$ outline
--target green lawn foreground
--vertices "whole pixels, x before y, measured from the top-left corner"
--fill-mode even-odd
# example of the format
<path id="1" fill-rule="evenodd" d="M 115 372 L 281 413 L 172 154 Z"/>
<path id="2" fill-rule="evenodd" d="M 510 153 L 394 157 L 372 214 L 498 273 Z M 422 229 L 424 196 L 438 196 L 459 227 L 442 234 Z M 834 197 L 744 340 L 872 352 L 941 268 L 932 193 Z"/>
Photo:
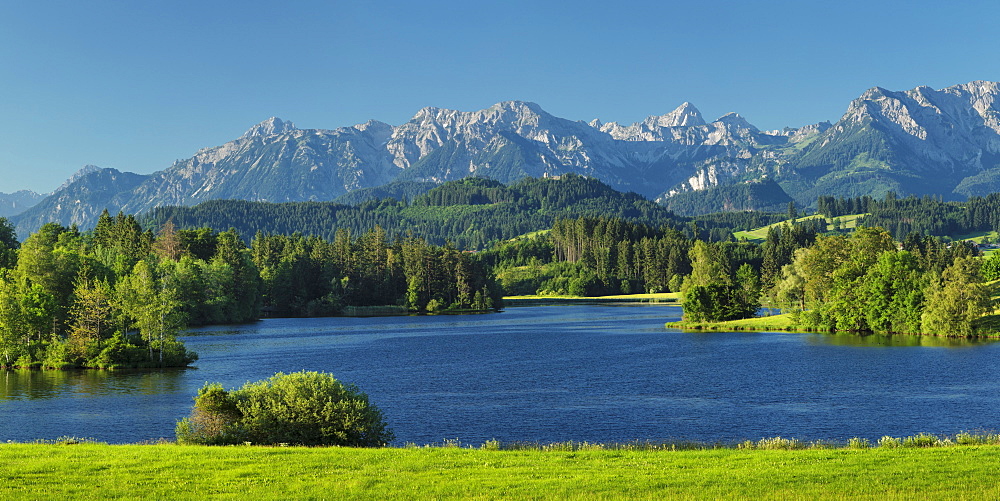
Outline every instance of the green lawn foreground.
<path id="1" fill-rule="evenodd" d="M 0 444 L 0 499 L 69 499 L 146 498 L 169 499 L 231 498 L 250 499 L 350 499 L 479 498 L 688 499 L 692 498 L 795 499 L 839 498 L 888 499 L 1000 499 L 1000 446 L 968 446 L 939 448 L 763 450 L 720 449 L 677 451 L 584 450 L 580 451 L 498 451 L 461 448 L 388 448 L 384 449 L 229 447 L 161 445 L 70 445 Z"/>

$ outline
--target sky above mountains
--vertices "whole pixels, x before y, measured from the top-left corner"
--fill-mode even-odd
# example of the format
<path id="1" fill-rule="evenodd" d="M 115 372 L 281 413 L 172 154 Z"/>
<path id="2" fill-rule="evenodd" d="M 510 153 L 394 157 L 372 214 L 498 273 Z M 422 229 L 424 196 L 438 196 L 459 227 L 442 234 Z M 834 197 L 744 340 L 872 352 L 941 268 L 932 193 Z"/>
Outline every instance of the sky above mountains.
<path id="1" fill-rule="evenodd" d="M 976 80 L 1000 80 L 1000 62 L 995 55 L 1000 33 L 991 26 L 1000 13 L 1000 3 L 991 0 L 954 3 L 923 1 L 760 2 L 596 1 L 560 2 L 511 0 L 503 2 L 303 1 L 288 3 L 252 0 L 238 2 L 173 0 L 169 2 L 43 1 L 6 3 L 0 12 L 0 191 L 52 191 L 85 163 L 142 173 L 160 170 L 200 149 L 233 140 L 254 124 L 274 115 L 293 121 L 299 128 L 334 128 L 376 119 L 398 126 L 426 105 L 470 111 L 513 99 L 536 102 L 551 114 L 570 119 L 633 122 L 670 111 L 686 100 L 695 104 L 709 121 L 734 110 L 764 130 L 838 119 L 853 99 L 874 85 L 900 91 L 922 85 L 940 88 Z"/>

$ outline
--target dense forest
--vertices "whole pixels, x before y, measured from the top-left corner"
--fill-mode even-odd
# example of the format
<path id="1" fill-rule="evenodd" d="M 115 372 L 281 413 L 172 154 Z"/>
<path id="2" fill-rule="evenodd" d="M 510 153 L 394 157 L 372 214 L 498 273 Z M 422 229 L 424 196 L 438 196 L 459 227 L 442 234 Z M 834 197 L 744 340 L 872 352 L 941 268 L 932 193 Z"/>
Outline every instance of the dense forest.
<path id="1" fill-rule="evenodd" d="M 173 338 L 183 324 L 181 299 L 174 288 L 164 285 L 164 271 L 156 260 L 144 258 L 154 254 L 150 235 L 142 231 L 134 218 L 122 216 L 114 220 L 106 217 L 90 236 L 82 235 L 79 231 L 52 223 L 45 225 L 19 246 L 15 240 L 4 238 L 5 251 L 12 251 L 0 271 L 0 366 L 61 368 L 76 366 L 107 368 L 187 365 L 197 357 Z M 219 259 L 214 269 L 220 271 L 229 264 Z M 219 282 L 214 286 L 225 287 L 233 284 Z M 9 225 L 3 220 L 4 235 Z"/>
<path id="2" fill-rule="evenodd" d="M 974 322 L 992 310 L 991 290 L 984 283 L 983 271 L 989 269 L 989 279 L 1000 278 L 1000 259 L 987 260 L 986 267 L 974 246 L 963 244 L 948 245 L 933 237 L 918 237 L 914 234 L 900 245 L 884 229 L 861 227 L 849 235 L 836 234 L 816 236 L 813 243 L 796 249 L 790 262 L 782 266 L 772 284 L 755 281 L 752 269 L 741 269 L 733 273 L 722 254 L 692 250 L 693 272 L 685 282 L 685 318 L 696 321 L 719 321 L 753 316 L 758 305 L 734 300 L 735 292 L 759 283 L 761 288 L 746 293 L 745 297 L 757 297 L 792 314 L 799 326 L 820 331 L 842 331 L 885 334 L 901 333 L 970 336 L 977 334 Z"/>
<path id="3" fill-rule="evenodd" d="M 184 366 L 197 358 L 174 338 L 187 325 L 236 323 L 256 320 L 263 314 L 290 316 L 332 315 L 346 308 L 393 305 L 400 311 L 483 311 L 500 307 L 500 294 L 486 270 L 468 254 L 449 247 L 432 246 L 417 237 L 389 241 L 378 227 L 356 237 L 341 229 L 332 241 L 298 235 L 255 235 L 248 247 L 235 229 L 219 232 L 206 228 L 178 230 L 169 220 L 156 234 L 143 230 L 133 216 L 111 217 L 106 211 L 93 231 L 85 233 L 50 222 L 19 245 L 7 220 L 0 219 L 0 367 L 88 367 L 99 368 Z"/>
<path id="4" fill-rule="evenodd" d="M 265 316 L 323 316 L 343 313 L 477 311 L 499 309 L 503 294 L 564 294 L 584 296 L 670 291 L 682 293 L 687 320 L 712 321 L 752 317 L 762 304 L 794 312 L 800 325 L 814 329 L 886 333 L 974 334 L 972 321 L 991 307 L 984 279 L 1000 280 L 1000 257 L 982 261 L 974 244 L 948 242 L 935 234 L 995 230 L 1000 222 L 1000 194 L 957 203 L 928 198 L 819 198 L 817 207 L 826 217 L 868 213 L 854 234 L 827 234 L 824 219 L 795 219 L 797 209 L 789 203 L 788 213 L 732 212 L 686 219 L 634 194 L 623 194 L 579 175 L 558 179 L 526 179 L 508 186 L 488 179 L 469 178 L 432 188 L 408 200 L 370 200 L 354 206 L 322 203 L 268 204 L 220 200 L 189 208 L 161 208 L 140 221 L 129 215 L 104 213 L 91 232 L 49 223 L 19 243 L 10 224 L 0 217 L 0 367 L 145 367 L 186 365 L 197 357 L 174 338 L 184 326 L 246 322 Z M 731 231 L 773 224 L 790 216 L 792 221 L 770 227 L 764 242 L 733 241 Z"/>
<path id="5" fill-rule="evenodd" d="M 929 333 L 960 336 L 976 335 L 974 321 L 991 310 L 990 290 L 983 281 L 1000 279 L 1000 256 L 983 261 L 974 245 L 964 242 L 949 243 L 932 236 L 910 235 L 899 243 L 884 229 L 861 226 L 851 234 L 826 233 L 823 220 L 807 219 L 771 227 L 764 242 L 712 242 L 691 238 L 676 229 L 652 227 L 611 218 L 558 219 L 549 232 L 507 242 L 478 254 L 478 258 L 494 271 L 506 294 L 565 294 L 585 296 L 642 292 L 681 291 L 685 318 L 696 322 L 740 319 L 755 316 L 762 305 L 794 313 L 798 325 L 815 330 L 889 334 L 896 333 Z"/>
<path id="6" fill-rule="evenodd" d="M 790 262 L 794 250 L 812 242 L 821 226 L 813 219 L 797 224 L 772 227 L 764 244 L 731 241 L 707 242 L 670 227 L 657 228 L 614 218 L 596 218 L 558 219 L 550 232 L 506 242 L 478 254 L 478 258 L 493 269 L 506 294 L 565 294 L 585 296 L 650 292 L 680 291 L 685 277 L 692 273 L 691 250 L 697 242 L 704 242 L 724 256 L 727 270 L 734 273 L 744 264 L 749 265 L 767 283 L 771 283 L 782 266 Z"/>
<path id="7" fill-rule="evenodd" d="M 974 334 L 973 321 L 992 310 L 989 289 L 985 286 L 981 272 L 982 261 L 974 247 L 966 245 L 946 245 L 933 238 L 912 238 L 899 247 L 888 232 L 880 228 L 860 228 L 849 236 L 835 235 L 820 237 L 813 246 L 797 252 L 792 263 L 783 267 L 781 279 L 771 293 L 780 306 L 797 314 L 801 325 L 819 330 L 833 330 L 887 334 L 896 333 L 968 336 Z"/>
<path id="8" fill-rule="evenodd" d="M 971 197 L 965 202 L 947 202 L 937 198 L 927 196 L 919 198 L 915 197 L 898 198 L 891 192 L 881 201 L 869 197 L 847 198 L 837 198 L 826 196 L 819 197 L 817 203 L 817 211 L 830 219 L 849 214 L 867 214 L 862 221 L 865 226 L 885 228 L 896 240 L 901 241 L 911 233 L 920 235 L 953 236 L 981 232 L 993 231 L 1000 228 L 1000 193 L 991 194 L 984 197 Z"/>
<path id="9" fill-rule="evenodd" d="M 192 207 L 166 207 L 155 209 L 141 219 L 144 227 L 159 228 L 168 220 L 182 228 L 234 228 L 242 235 L 299 233 L 332 240 L 341 228 L 358 235 L 379 225 L 391 240 L 414 235 L 438 246 L 450 242 L 457 248 L 467 250 L 483 250 L 497 243 L 525 234 L 551 228 L 556 220 L 583 217 L 613 217 L 654 227 L 666 226 L 677 229 L 690 237 L 717 241 L 732 240 L 732 231 L 763 226 L 785 219 L 779 214 L 756 212 L 736 212 L 690 218 L 678 216 L 669 210 L 636 194 L 618 192 L 597 180 L 571 174 L 557 178 L 526 178 L 509 186 L 489 179 L 473 177 L 445 183 L 409 200 L 392 198 L 369 199 L 354 205 L 326 202 L 273 203 L 228 200 L 208 201 Z"/>

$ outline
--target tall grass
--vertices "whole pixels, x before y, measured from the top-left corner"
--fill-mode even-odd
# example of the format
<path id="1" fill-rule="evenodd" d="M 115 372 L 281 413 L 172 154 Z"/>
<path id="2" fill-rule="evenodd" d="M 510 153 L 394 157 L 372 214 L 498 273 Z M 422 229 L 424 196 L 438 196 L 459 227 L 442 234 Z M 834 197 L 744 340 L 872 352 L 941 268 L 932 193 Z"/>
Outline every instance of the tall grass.
<path id="1" fill-rule="evenodd" d="M 721 442 L 706 442 L 686 440 L 674 441 L 635 441 L 615 443 L 598 443 L 583 441 L 572 441 L 545 443 L 537 442 L 511 442 L 505 443 L 495 439 L 489 440 L 478 446 L 471 444 L 463 444 L 457 439 L 445 439 L 441 442 L 423 446 L 423 448 L 461 448 L 494 451 L 531 451 L 546 452 L 605 451 L 679 451 L 733 449 L 740 450 L 799 450 L 816 449 L 827 450 L 838 449 L 861 450 L 870 449 L 919 448 L 969 446 L 1000 446 L 1000 433 L 990 432 L 967 432 L 963 431 L 953 436 L 941 436 L 925 433 L 902 437 L 883 436 L 873 444 L 868 438 L 853 437 L 846 441 L 826 440 L 804 441 L 794 438 L 770 437 L 733 443 Z M 422 448 L 412 443 L 405 446 L 409 448 Z"/>

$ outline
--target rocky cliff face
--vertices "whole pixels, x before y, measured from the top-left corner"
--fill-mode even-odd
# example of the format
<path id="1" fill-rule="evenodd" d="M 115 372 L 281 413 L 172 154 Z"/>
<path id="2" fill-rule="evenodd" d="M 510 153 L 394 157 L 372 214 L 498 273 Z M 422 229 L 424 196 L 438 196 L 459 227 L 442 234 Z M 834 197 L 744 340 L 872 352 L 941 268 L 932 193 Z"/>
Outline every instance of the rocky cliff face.
<path id="1" fill-rule="evenodd" d="M 329 200 L 352 190 L 385 184 L 392 181 L 398 172 L 384 146 L 393 132 L 390 126 L 374 121 L 359 125 L 332 130 L 302 130 L 291 127 L 272 127 L 269 123 L 280 119 L 272 119 L 256 126 L 240 138 L 220 146 L 201 150 L 190 159 L 179 161 L 166 170 L 155 173 L 135 189 L 122 208 L 128 212 L 141 212 L 161 205 L 188 205 L 211 199 L 240 199 L 277 202 L 294 201 Z"/>
<path id="2" fill-rule="evenodd" d="M 872 88 L 851 103 L 843 117 L 793 159 L 795 168 L 809 188 L 793 196 L 804 199 L 825 192 L 859 195 L 868 194 L 879 196 L 890 190 L 902 194 L 930 193 L 956 197 L 989 193 L 1000 189 L 995 180 L 1000 174 L 1000 131 L 998 121 L 997 97 L 1000 91 L 996 82 L 979 81 L 938 90 L 922 87 L 903 92 L 894 92 L 878 87 Z M 847 183 L 854 184 L 854 189 L 845 188 Z"/>
<path id="3" fill-rule="evenodd" d="M 938 90 L 922 87 L 898 93 L 875 87 L 853 101 L 837 124 L 824 123 L 775 131 L 762 131 L 734 112 L 707 123 L 695 106 L 687 102 L 665 115 L 655 115 L 635 124 L 571 121 L 550 115 L 535 103 L 509 101 L 473 113 L 427 107 L 399 127 L 375 121 L 336 129 L 298 129 L 290 122 L 274 117 L 257 124 L 235 141 L 198 151 L 195 155 L 147 177 L 98 169 L 72 180 L 17 223 L 32 225 L 45 219 L 90 226 L 103 209 L 141 212 L 160 205 L 187 205 L 210 199 L 230 198 L 277 202 L 333 199 L 349 192 L 404 181 L 437 183 L 474 175 L 510 182 L 526 176 L 553 176 L 571 172 L 596 177 L 616 188 L 666 200 L 679 193 L 694 192 L 717 186 L 771 178 L 801 204 L 813 203 L 817 194 L 882 196 L 886 192 L 963 196 L 1000 190 L 1000 113 L 997 82 L 974 82 Z"/>

